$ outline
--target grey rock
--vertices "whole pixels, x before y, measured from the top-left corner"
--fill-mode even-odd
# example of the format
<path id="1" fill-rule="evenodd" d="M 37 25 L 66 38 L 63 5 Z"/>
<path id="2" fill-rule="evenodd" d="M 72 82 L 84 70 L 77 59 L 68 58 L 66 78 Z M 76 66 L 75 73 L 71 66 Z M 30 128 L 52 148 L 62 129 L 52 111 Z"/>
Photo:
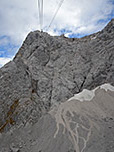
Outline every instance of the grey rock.
<path id="1" fill-rule="evenodd" d="M 80 92 L 84 89 L 93 89 L 98 86 L 105 83 L 109 83 L 114 85 L 114 19 L 112 19 L 110 23 L 101 31 L 92 35 L 84 37 L 79 39 L 75 38 L 67 38 L 63 36 L 57 36 L 53 37 L 46 33 L 37 31 L 29 33 L 22 46 L 16 55 L 13 60 L 0 69 L 0 133 L 2 133 L 2 137 L 0 137 L 0 143 L 1 151 L 5 151 L 5 144 L 9 146 L 6 149 L 8 149 L 11 143 L 19 143 L 20 141 L 24 152 L 32 151 L 61 152 L 73 151 L 80 152 L 80 151 L 74 149 L 74 145 L 69 138 L 69 133 L 67 130 L 63 136 L 62 133 L 64 129 L 63 125 L 61 125 L 59 135 L 57 135 L 57 138 L 52 138 L 56 128 L 56 123 L 55 119 L 50 116 L 48 112 L 55 106 L 65 102 L 75 94 Z M 99 119 L 94 121 L 99 121 L 101 128 L 106 131 L 106 135 L 108 139 L 101 138 L 99 132 L 100 131 L 92 130 L 94 138 L 88 143 L 87 152 L 94 151 L 94 152 L 98 151 L 105 152 L 101 148 L 106 139 L 107 152 L 111 146 L 113 150 L 113 144 L 111 144 L 113 138 L 110 133 L 110 129 L 114 127 L 112 121 L 105 125 L 105 129 L 101 121 L 103 120 Z M 79 145 L 83 147 L 82 137 L 79 141 Z M 31 138 L 32 134 L 27 134 L 28 130 L 32 132 L 35 137 Z M 75 124 L 70 124 L 72 129 L 74 128 Z M 76 122 L 79 120 L 78 116 L 76 114 Z M 84 137 L 88 134 L 82 131 Z M 96 115 L 92 115 L 94 117 L 89 119 L 95 119 Z M 110 108 L 103 111 L 107 110 L 110 114 Z M 110 115 L 112 119 L 113 119 L 113 115 Z M 114 97 L 112 94 L 110 98 Z M 88 123 L 84 120 L 85 124 Z M 99 149 L 95 149 L 96 146 Z M 38 138 L 34 135 L 36 134 Z M 93 146 L 93 141 L 95 143 Z M 38 134 L 35 133 L 38 131 Z M 19 145 L 17 144 L 17 148 Z"/>
<path id="2" fill-rule="evenodd" d="M 114 150 L 114 135 L 113 137 L 114 129 L 114 95 L 113 97 L 114 91 L 107 91 L 98 88 L 95 92 L 94 98 L 90 101 L 85 101 L 81 102 L 75 99 L 62 103 L 56 107 L 52 108 L 47 114 L 42 116 L 37 123 L 32 126 L 25 126 L 24 128 L 16 129 L 12 133 L 5 133 L 0 136 L 0 148 L 7 148 L 8 150 L 12 147 L 13 151 L 16 147 L 20 147 L 20 151 L 25 152 L 29 151 L 32 152 L 88 152 L 108 152 L 106 151 L 113 152 Z M 7 146 L 11 145 L 9 148 Z"/>
<path id="3" fill-rule="evenodd" d="M 20 152 L 19 148 L 16 148 L 14 144 L 12 142 L 12 145 L 10 147 L 11 152 Z"/>
<path id="4" fill-rule="evenodd" d="M 0 69 L 0 123 L 2 127 L 6 124 L 7 118 L 9 122 L 9 116 L 15 122 L 19 125 L 21 123 L 25 124 L 29 121 L 32 123 L 38 120 L 41 115 L 48 111 L 52 105 L 58 102 L 64 102 L 75 94 L 83 90 L 84 88 L 91 89 L 95 88 L 97 86 L 107 82 L 114 85 L 114 27 L 114 19 L 101 31 L 95 34 L 79 39 L 69 39 L 62 36 L 60 37 L 53 37 L 46 33 L 42 33 L 38 31 L 33 32 L 29 33 L 22 46 L 19 50 L 12 62 L 9 63 Z M 18 101 L 17 106 L 15 105 L 15 101 Z M 13 113 L 11 107 L 14 106 Z M 9 124 L 7 128 L 11 128 Z"/>

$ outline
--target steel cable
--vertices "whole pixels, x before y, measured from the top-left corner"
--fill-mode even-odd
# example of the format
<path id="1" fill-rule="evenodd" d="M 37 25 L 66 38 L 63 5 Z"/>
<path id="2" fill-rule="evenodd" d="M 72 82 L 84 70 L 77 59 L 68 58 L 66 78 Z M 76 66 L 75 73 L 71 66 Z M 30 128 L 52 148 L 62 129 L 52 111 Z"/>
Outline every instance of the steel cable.
<path id="1" fill-rule="evenodd" d="M 57 9 L 49 25 L 47 29 L 47 31 L 48 31 L 52 24 L 58 12 L 62 5 L 64 1 L 65 0 L 61 0 Z"/>

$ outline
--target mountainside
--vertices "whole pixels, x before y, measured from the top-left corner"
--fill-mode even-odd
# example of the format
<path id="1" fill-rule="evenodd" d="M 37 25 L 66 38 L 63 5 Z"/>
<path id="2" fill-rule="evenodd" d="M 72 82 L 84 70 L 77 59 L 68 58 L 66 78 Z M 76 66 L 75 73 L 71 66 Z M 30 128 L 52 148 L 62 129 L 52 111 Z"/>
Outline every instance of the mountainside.
<path id="1" fill-rule="evenodd" d="M 12 130 L 11 131 L 1 135 L 0 140 L 0 152 L 30 152 L 113 152 L 114 150 L 114 93 L 114 87 L 108 84 L 106 84 L 91 91 L 86 90 L 76 95 L 65 102 L 59 105 L 52 108 L 46 115 L 42 116 L 40 120 L 32 126 L 28 124 L 23 128 L 22 126 L 17 129 Z"/>
<path id="2" fill-rule="evenodd" d="M 0 134 L 1 132 L 0 141 L 0 152 L 10 151 L 35 152 L 114 152 L 114 140 L 113 136 L 114 130 L 114 90 L 110 85 L 114 86 L 114 19 L 112 19 L 110 23 L 101 31 L 92 35 L 80 39 L 74 38 L 67 38 L 63 36 L 57 36 L 53 37 L 46 33 L 37 31 L 29 33 L 22 46 L 13 60 L 0 69 Z M 108 92 L 104 89 L 98 88 L 94 91 L 88 95 L 88 91 L 86 90 L 83 97 L 82 89 L 87 89 L 91 90 L 105 83 L 108 83 Z M 79 102 L 86 99 L 85 96 L 88 98 L 86 102 Z M 71 98 L 75 94 L 79 95 L 75 98 Z M 91 97 L 89 102 L 88 97 Z"/>

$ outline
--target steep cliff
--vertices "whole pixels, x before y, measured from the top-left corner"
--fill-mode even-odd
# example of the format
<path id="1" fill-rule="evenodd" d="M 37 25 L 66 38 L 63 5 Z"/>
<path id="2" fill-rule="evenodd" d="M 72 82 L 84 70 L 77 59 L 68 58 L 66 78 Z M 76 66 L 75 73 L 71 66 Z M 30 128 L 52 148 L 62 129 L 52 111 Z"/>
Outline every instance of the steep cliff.
<path id="1" fill-rule="evenodd" d="M 44 135 L 41 134 L 45 140 L 45 142 L 39 141 L 43 138 L 36 139 L 39 140 L 34 142 L 33 146 L 37 149 L 33 149 L 26 145 L 22 151 L 29 151 L 25 148 L 28 148 L 35 152 L 39 150 L 41 152 L 70 152 L 73 147 L 73 151 L 80 152 L 85 152 L 85 147 L 88 141 L 89 136 L 95 136 L 96 133 L 95 141 L 91 141 L 93 142 L 97 142 L 97 135 L 100 136 L 97 126 L 101 122 L 100 126 L 104 125 L 104 120 L 108 117 L 109 121 L 112 121 L 113 114 L 105 115 L 105 110 L 110 112 L 111 104 L 113 108 L 113 101 L 114 97 L 112 92 L 104 93 L 101 89 L 101 97 L 104 96 L 103 99 L 100 99 L 99 94 L 95 99 L 92 104 L 88 103 L 86 105 L 82 103 L 76 103 L 77 107 L 81 108 L 79 114 L 75 108 L 76 117 L 71 110 L 72 116 L 71 120 L 75 116 L 75 128 L 73 124 L 72 127 L 77 133 L 77 128 L 79 128 L 77 121 L 81 120 L 84 114 L 86 114 L 85 120 L 87 118 L 88 123 L 86 127 L 82 125 L 82 129 L 89 130 L 83 134 L 87 134 L 86 139 L 82 137 L 83 138 L 77 139 L 78 133 L 74 134 L 70 129 L 66 121 L 63 114 L 60 116 L 60 121 L 65 121 L 59 124 L 61 127 L 58 129 L 62 130 L 59 135 L 56 132 L 55 137 L 60 135 L 62 140 L 58 138 L 53 143 L 54 135 L 53 135 L 56 128 L 56 120 L 53 113 L 53 119 L 50 115 L 50 109 L 66 104 L 69 108 L 75 104 L 67 105 L 67 103 L 69 98 L 73 97 L 75 94 L 79 93 L 84 89 L 93 89 L 105 83 L 109 83 L 114 86 L 114 19 L 112 19 L 110 23 L 101 31 L 92 35 L 84 37 L 79 39 L 75 38 L 67 38 L 63 36 L 57 36 L 53 37 L 46 33 L 41 32 L 37 31 L 29 33 L 22 46 L 19 50 L 14 59 L 10 62 L 0 69 L 0 131 L 2 134 L 6 132 L 6 136 L 4 138 L 6 140 L 7 135 L 7 131 L 12 130 L 16 128 L 16 134 L 19 134 L 21 129 L 24 128 L 26 131 L 25 135 L 27 138 L 27 131 L 26 126 L 37 125 L 36 129 L 39 133 L 38 135 L 40 138 L 40 131 L 42 128 Z M 2 148 L 6 145 L 2 135 L 1 141 L 2 139 L 4 142 L 1 142 Z M 96 129 L 92 135 L 90 129 L 94 126 Z M 81 149 L 79 145 L 78 140 L 83 140 Z M 96 152 L 101 150 L 91 150 L 88 146 L 87 152 L 91 151 Z M 48 144 L 54 145 L 50 148 L 46 151 Z M 108 104 L 105 99 L 105 95 L 109 103 L 109 111 L 107 106 Z M 64 124 L 68 126 L 67 130 L 63 129 Z M 97 113 L 90 113 L 92 108 Z M 14 143 L 15 130 L 12 137 Z M 52 136 L 53 138 L 48 143 L 48 139 Z M 8 135 L 8 140 L 11 140 L 11 135 Z M 83 113 L 83 109 L 87 110 L 87 113 Z M 102 103 L 104 107 L 103 114 L 102 111 Z M 58 112 L 64 113 L 65 109 L 61 109 L 64 110 Z M 43 151 L 39 149 L 42 149 L 41 145 L 44 146 Z M 97 110 L 93 108 L 98 108 L 98 114 L 96 110 Z M 97 125 L 96 120 L 99 116 Z M 103 115 L 103 124 L 101 121 Z M 69 133 L 71 138 L 69 141 Z M 71 145 L 71 149 L 67 148 Z M 48 129 L 49 133 L 45 131 Z M 61 135 L 63 131 L 64 136 Z M 60 145 L 63 141 L 62 147 Z M 34 127 L 30 130 L 34 130 Z M 101 127 L 101 130 L 105 128 Z M 102 141 L 102 138 L 98 139 Z M 92 143 L 90 142 L 90 148 Z M 55 147 L 57 143 L 58 147 Z M 21 130 L 21 135 L 23 134 Z M 36 138 L 34 136 L 34 141 Z M 34 144 L 38 146 L 35 147 Z M 61 149 L 57 149 L 61 147 Z"/>

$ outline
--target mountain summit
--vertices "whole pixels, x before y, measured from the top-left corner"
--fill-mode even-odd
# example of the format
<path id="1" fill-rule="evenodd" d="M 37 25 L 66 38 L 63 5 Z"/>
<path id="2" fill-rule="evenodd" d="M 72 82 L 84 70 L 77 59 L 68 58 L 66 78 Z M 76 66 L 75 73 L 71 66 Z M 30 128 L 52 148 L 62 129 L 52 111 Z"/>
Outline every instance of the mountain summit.
<path id="1" fill-rule="evenodd" d="M 57 36 L 53 37 L 46 33 L 37 31 L 29 33 L 18 52 L 13 60 L 0 69 L 0 144 L 0 152 L 11 151 L 16 152 L 29 152 L 27 151 L 36 152 L 114 152 L 114 140 L 113 136 L 114 130 L 114 114 L 113 110 L 114 106 L 114 88 L 113 90 L 114 82 L 114 19 L 112 19 L 110 23 L 100 32 L 79 39 L 77 38 L 69 38 L 62 36 Z"/>

